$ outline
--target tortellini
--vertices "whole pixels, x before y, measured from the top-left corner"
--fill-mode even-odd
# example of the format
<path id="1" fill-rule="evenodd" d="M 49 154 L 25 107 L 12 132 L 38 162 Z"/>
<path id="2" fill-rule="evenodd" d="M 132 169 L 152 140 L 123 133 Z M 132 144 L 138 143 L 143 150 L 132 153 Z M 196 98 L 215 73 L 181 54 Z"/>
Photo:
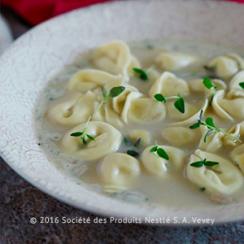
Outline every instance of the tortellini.
<path id="1" fill-rule="evenodd" d="M 240 126 L 240 135 L 243 136 L 244 136 L 244 121 L 243 121 L 239 124 Z"/>
<path id="2" fill-rule="evenodd" d="M 129 112 L 132 108 L 133 107 L 132 105 L 135 100 L 136 102 L 136 99 L 139 99 L 142 95 L 142 94 L 138 92 L 132 92 L 134 91 L 130 92 L 127 96 L 122 110 L 120 114 L 121 118 L 122 118 L 123 122 L 128 123 L 129 121 Z M 136 114 L 135 115 L 136 117 Z"/>
<path id="3" fill-rule="evenodd" d="M 235 54 L 228 54 L 226 55 L 217 57 L 210 61 L 208 65 L 205 67 L 208 69 L 213 70 L 214 74 L 218 77 L 224 79 L 229 79 L 239 71 L 243 69 L 244 69 L 244 63 L 243 59 L 239 56 Z"/>
<path id="4" fill-rule="evenodd" d="M 219 105 L 232 117 L 236 118 L 237 119 L 243 120 L 244 118 L 244 105 L 243 107 L 244 102 L 244 98 L 236 98 L 234 99 L 223 99 L 219 101 Z"/>
<path id="5" fill-rule="evenodd" d="M 135 74 L 133 70 L 134 67 L 140 68 L 141 66 L 140 62 L 139 61 L 135 56 L 131 56 L 131 62 L 128 68 L 128 74 L 131 76 L 135 76 Z"/>
<path id="6" fill-rule="evenodd" d="M 168 71 L 175 71 L 186 67 L 190 65 L 196 61 L 196 58 L 190 55 L 182 53 L 174 52 L 163 52 L 159 54 L 156 59 L 156 64 L 162 69 Z"/>
<path id="7" fill-rule="evenodd" d="M 202 92 L 210 95 L 211 93 L 212 95 L 212 91 L 206 88 L 203 83 L 203 79 L 192 79 L 194 80 L 190 80 L 188 83 L 191 90 L 191 91 L 196 92 Z M 217 79 L 213 79 L 212 81 L 214 85 L 215 85 L 217 90 L 226 90 L 227 86 L 224 81 Z"/>
<path id="8" fill-rule="evenodd" d="M 171 144 L 175 146 L 183 146 L 191 144 L 192 146 L 196 142 L 199 137 L 199 130 L 193 130 L 189 128 L 181 127 L 170 127 L 163 129 L 163 130 L 161 134 L 164 139 Z"/>
<path id="9" fill-rule="evenodd" d="M 93 93 L 89 92 L 83 95 L 76 93 L 70 94 L 59 99 L 52 105 L 50 107 L 47 112 L 47 117 L 52 123 L 57 124 L 64 126 L 73 126 L 86 121 L 91 115 L 94 110 L 94 105 L 95 97 Z"/>
<path id="10" fill-rule="evenodd" d="M 152 66 L 147 69 L 147 73 L 149 81 L 154 82 L 160 78 L 161 74 L 154 66 Z"/>
<path id="11" fill-rule="evenodd" d="M 204 103 L 203 104 L 199 110 L 194 114 L 185 120 L 177 122 L 173 122 L 172 125 L 173 126 L 189 126 L 196 122 L 199 119 L 201 112 L 203 116 L 205 112 L 208 107 L 209 101 L 208 103 L 208 99 L 205 99 Z M 190 113 L 193 109 L 189 111 Z"/>
<path id="12" fill-rule="evenodd" d="M 198 187 L 202 187 L 206 188 L 206 191 L 213 194 L 218 194 L 229 195 L 234 193 L 240 189 L 243 185 L 243 177 L 241 173 L 237 167 L 232 164 L 232 162 L 224 158 L 214 154 L 199 150 L 192 154 L 186 168 L 186 176 L 192 183 L 197 185 Z M 190 164 L 204 159 L 208 159 L 207 160 L 220 163 L 211 167 L 207 167 L 203 165 L 202 167 L 194 167 Z"/>
<path id="13" fill-rule="evenodd" d="M 180 121 L 187 119 L 191 117 L 199 111 L 199 109 L 195 106 L 192 105 L 187 102 L 185 102 L 185 111 L 186 112 L 182 113 L 175 109 L 174 102 L 168 102 L 166 106 L 167 106 L 167 113 L 170 119 L 173 119 L 175 122 L 175 120 Z"/>
<path id="14" fill-rule="evenodd" d="M 151 136 L 149 132 L 150 131 L 140 129 L 136 129 L 129 132 L 129 137 L 132 142 L 135 143 L 139 140 L 140 140 L 140 145 L 146 146 L 150 144 L 151 140 Z"/>
<path id="15" fill-rule="evenodd" d="M 95 114 L 94 117 L 97 120 L 103 120 L 117 127 L 123 127 L 124 123 L 128 123 L 128 111 L 130 107 L 133 100 L 142 96 L 142 94 L 141 93 L 137 91 L 137 89 L 131 86 L 126 86 L 124 91 L 118 96 L 114 98 L 113 98 L 107 102 L 102 106 L 99 109 Z"/>
<path id="16" fill-rule="evenodd" d="M 244 82 L 244 71 L 240 71 L 242 72 L 237 73 L 232 79 L 229 84 L 230 90 L 228 94 L 228 97 L 232 98 L 235 97 L 244 97 L 244 90 L 240 85 L 241 82 Z"/>
<path id="17" fill-rule="evenodd" d="M 221 91 L 217 91 L 213 98 L 212 103 L 212 107 L 216 114 L 220 117 L 224 119 L 232 121 L 233 119 L 233 117 L 226 111 L 225 110 L 221 105 L 221 101 L 223 101 L 225 94 L 224 90 L 219 90 Z"/>
<path id="18" fill-rule="evenodd" d="M 112 153 L 108 155 L 100 162 L 100 163 L 98 167 L 98 173 L 101 177 L 101 179 L 104 185 L 105 191 L 112 191 L 110 192 L 123 190 L 130 186 L 131 181 L 139 175 L 140 175 L 140 165 L 138 160 L 131 156 L 123 153 Z"/>
<path id="19" fill-rule="evenodd" d="M 138 123 L 144 124 L 147 123 L 151 123 L 160 121 L 164 119 L 166 115 L 165 105 L 157 102 L 150 98 L 144 97 L 134 99 L 131 103 L 130 107 L 128 110 L 128 119 L 133 122 Z"/>
<path id="20" fill-rule="evenodd" d="M 126 97 L 126 101 L 125 101 L 123 109 L 121 115 L 122 119 L 125 123 L 129 123 L 128 116 L 128 112 L 131 107 L 132 102 L 136 99 L 142 97 L 142 94 L 139 92 L 132 92 Z"/>
<path id="21" fill-rule="evenodd" d="M 216 152 L 224 146 L 235 146 L 239 144 L 240 144 L 241 140 L 240 141 L 241 132 L 241 128 L 240 124 L 237 124 L 237 125 L 227 130 L 222 130 L 218 132 L 214 132 L 210 134 L 207 135 L 208 131 L 209 130 L 205 127 L 201 127 L 202 137 L 201 139 L 198 147 L 203 150 L 210 152 Z"/>
<path id="22" fill-rule="evenodd" d="M 175 147 L 162 145 L 161 147 L 166 151 L 169 157 L 169 160 L 167 160 L 158 156 L 157 154 L 150 151 L 153 146 L 150 146 L 146 148 L 143 152 L 141 156 L 141 160 L 145 168 L 150 174 L 162 177 L 167 175 L 168 170 L 176 170 L 176 171 L 182 168 L 183 167 L 186 155 L 184 151 Z"/>
<path id="23" fill-rule="evenodd" d="M 109 87 L 115 86 L 121 84 L 121 77 L 119 76 L 112 75 L 103 71 L 91 69 L 83 69 L 74 74 L 71 78 L 68 83 L 68 90 L 72 91 L 85 92 L 96 89 L 97 88 L 106 86 Z"/>
<path id="24" fill-rule="evenodd" d="M 244 144 L 241 145 L 237 147 L 232 151 L 230 155 L 233 161 L 237 164 L 240 169 L 241 169 L 242 173 L 244 173 Z"/>
<path id="25" fill-rule="evenodd" d="M 82 124 L 75 127 L 66 133 L 61 141 L 61 145 L 65 151 L 83 160 L 95 160 L 101 158 L 110 153 L 117 151 L 119 148 L 122 140 L 122 136 L 120 132 L 112 126 L 106 123 L 102 122 L 90 121 L 92 122 Z M 95 138 L 95 140 L 91 141 L 86 145 L 83 144 L 79 137 L 72 137 L 71 134 L 78 131 L 84 131 Z"/>
<path id="26" fill-rule="evenodd" d="M 207 136 L 206 135 L 208 131 L 208 128 L 205 127 L 201 127 L 202 134 L 202 138 L 201 139 L 198 147 L 203 150 L 210 152 L 215 152 L 219 150 L 223 145 L 223 143 L 224 133 L 222 132 L 213 133 Z"/>
<path id="27" fill-rule="evenodd" d="M 112 99 L 112 105 L 113 109 L 116 113 L 121 114 L 123 111 L 127 98 L 128 95 L 132 92 L 136 92 L 138 91 L 135 87 L 127 85 L 125 90 L 118 96 Z"/>
<path id="28" fill-rule="evenodd" d="M 168 72 L 164 72 L 158 80 L 154 82 L 149 92 L 150 96 L 152 96 L 152 98 L 155 94 L 160 93 L 164 95 L 165 96 L 178 96 L 176 95 L 186 96 L 190 93 L 188 85 L 184 80 L 177 77 L 173 74 Z"/>
<path id="29" fill-rule="evenodd" d="M 97 68 L 116 75 L 121 74 L 127 81 L 128 71 L 128 70 L 132 62 L 132 64 L 136 62 L 135 58 L 133 58 L 130 52 L 130 50 L 126 43 L 125 43 L 121 41 L 115 41 L 108 44 L 98 47 L 93 53 L 91 59 L 92 64 Z"/>
<path id="30" fill-rule="evenodd" d="M 241 140 L 241 138 L 240 140 L 242 134 L 241 129 L 241 124 L 238 124 L 233 127 L 229 129 L 222 129 L 221 131 L 212 133 L 207 135 L 208 131 L 209 130 L 205 127 L 201 127 L 202 137 L 201 139 L 198 147 L 203 150 L 210 152 L 216 152 L 224 146 L 235 146 L 239 144 L 240 144 Z"/>
<path id="31" fill-rule="evenodd" d="M 241 140 L 241 136 L 244 134 L 241 129 L 241 124 L 238 124 L 228 130 L 227 131 L 224 136 L 223 139 L 224 144 L 227 145 L 231 146 L 235 146 L 239 144 L 240 144 Z"/>
<path id="32" fill-rule="evenodd" d="M 111 124 L 116 127 L 123 127 L 123 122 L 120 117 L 120 114 L 116 113 L 113 109 L 111 102 L 109 102 L 104 105 L 104 117 L 105 121 Z"/>

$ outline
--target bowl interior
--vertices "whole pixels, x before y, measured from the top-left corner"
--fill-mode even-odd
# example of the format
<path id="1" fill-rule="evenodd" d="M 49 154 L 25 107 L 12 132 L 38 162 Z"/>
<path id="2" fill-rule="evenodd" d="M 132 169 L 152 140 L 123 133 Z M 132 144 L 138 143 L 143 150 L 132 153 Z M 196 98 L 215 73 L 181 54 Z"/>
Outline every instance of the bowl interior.
<path id="1" fill-rule="evenodd" d="M 148 203 L 135 204 L 106 197 L 79 184 L 57 169 L 47 160 L 46 156 L 37 144 L 33 118 L 33 114 L 40 92 L 51 78 L 67 64 L 71 63 L 77 54 L 88 49 L 115 39 L 121 39 L 127 41 L 132 41 L 149 39 L 176 38 L 206 41 L 231 46 L 243 46 L 244 32 L 241 24 L 244 19 L 244 8 L 237 4 L 211 1 L 178 0 L 148 1 L 133 1 L 117 2 L 99 5 L 85 9 L 77 10 L 49 21 L 35 28 L 17 40 L 5 54 L 0 58 L 0 88 L 1 92 L 0 101 L 0 151 L 2 156 L 13 169 L 30 182 L 45 192 L 71 205 L 104 215 L 142 217 L 187 217 L 190 222 L 192 216 L 215 218 L 215 222 L 231 221 L 243 219 L 244 207 L 240 204 L 233 204 L 225 206 L 218 206 L 194 210 L 183 208 L 171 208 Z"/>

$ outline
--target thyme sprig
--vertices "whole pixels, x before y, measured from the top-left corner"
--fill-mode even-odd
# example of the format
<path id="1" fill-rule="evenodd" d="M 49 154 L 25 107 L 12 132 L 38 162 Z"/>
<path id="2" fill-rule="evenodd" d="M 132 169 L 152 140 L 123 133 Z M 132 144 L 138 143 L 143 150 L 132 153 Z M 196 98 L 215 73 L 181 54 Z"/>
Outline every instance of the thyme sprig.
<path id="1" fill-rule="evenodd" d="M 94 138 L 91 134 L 87 133 L 87 127 L 89 123 L 92 119 L 94 115 L 100 109 L 103 104 L 107 102 L 110 98 L 114 98 L 120 95 L 125 89 L 125 87 L 123 86 L 119 86 L 111 88 L 109 92 L 106 92 L 106 90 L 102 88 L 103 100 L 99 103 L 94 112 L 88 119 L 84 128 L 82 131 L 77 131 L 70 134 L 70 136 L 75 137 L 79 137 L 81 142 L 85 145 L 92 141 L 95 141 L 95 136 Z"/>
<path id="2" fill-rule="evenodd" d="M 214 85 L 214 83 L 211 78 L 207 77 L 204 77 L 202 81 L 203 84 L 207 89 L 212 91 L 211 96 L 210 94 L 210 99 L 209 103 L 211 106 L 214 96 L 216 95 L 217 89 L 216 85 Z"/>
<path id="3" fill-rule="evenodd" d="M 155 154 L 160 157 L 166 160 L 169 160 L 169 156 L 165 149 L 164 149 L 161 147 L 157 145 L 154 145 L 150 150 L 150 152 Z"/>
<path id="4" fill-rule="evenodd" d="M 154 95 L 154 99 L 158 102 L 162 103 L 166 103 L 168 100 L 175 99 L 174 106 L 179 112 L 184 113 L 185 113 L 185 102 L 183 97 L 179 95 L 177 96 L 171 96 L 167 97 L 159 93 L 158 93 Z"/>
<path id="5" fill-rule="evenodd" d="M 210 169 L 215 172 L 219 174 L 223 173 L 222 172 L 221 170 L 216 167 L 218 167 L 220 163 L 216 161 L 207 160 L 206 158 L 202 159 L 201 157 L 197 156 L 201 160 L 193 162 L 189 165 L 196 168 L 200 168 L 204 166 L 205 167 L 208 169 Z"/>
<path id="6" fill-rule="evenodd" d="M 91 141 L 95 141 L 95 138 L 91 135 L 86 132 L 86 129 L 82 130 L 84 131 L 79 131 L 71 133 L 70 136 L 75 137 L 80 137 L 80 141 L 85 145 L 86 145 Z"/>
<path id="7" fill-rule="evenodd" d="M 211 78 L 207 77 L 204 77 L 202 83 L 203 81 L 203 84 L 206 88 L 210 90 L 210 89 L 214 90 L 218 89 L 217 88 L 214 84 Z"/>
<path id="8" fill-rule="evenodd" d="M 232 141 L 236 143 L 241 141 L 239 136 L 233 136 L 232 134 L 225 131 L 224 130 L 224 129 L 217 126 L 213 118 L 211 117 L 207 117 L 205 120 L 203 117 L 203 110 L 201 110 L 199 118 L 196 123 L 195 123 L 188 127 L 191 129 L 196 129 L 200 127 L 201 126 L 205 126 L 207 129 L 207 131 L 204 137 L 204 143 L 208 142 L 207 141 L 207 138 L 211 135 L 221 132 L 226 136 L 230 137 Z"/>
<path id="9" fill-rule="evenodd" d="M 193 167 L 199 168 L 205 166 L 207 167 L 211 167 L 215 166 L 219 164 L 219 162 L 214 161 L 210 161 L 205 158 L 205 159 L 191 163 L 190 165 Z"/>
<path id="10" fill-rule="evenodd" d="M 146 71 L 142 69 L 137 67 L 133 67 L 132 69 L 135 74 L 143 81 L 147 81 L 148 80 L 148 76 Z"/>
<path id="11" fill-rule="evenodd" d="M 200 116 L 197 122 L 189 127 L 191 129 L 196 129 L 200 127 L 202 125 L 206 127 L 208 129 L 204 137 L 204 142 L 206 143 L 208 136 L 210 136 L 211 135 L 222 131 L 215 123 L 213 118 L 212 117 L 208 117 L 204 120 L 202 116 L 203 112 L 202 109 L 200 115 Z"/>

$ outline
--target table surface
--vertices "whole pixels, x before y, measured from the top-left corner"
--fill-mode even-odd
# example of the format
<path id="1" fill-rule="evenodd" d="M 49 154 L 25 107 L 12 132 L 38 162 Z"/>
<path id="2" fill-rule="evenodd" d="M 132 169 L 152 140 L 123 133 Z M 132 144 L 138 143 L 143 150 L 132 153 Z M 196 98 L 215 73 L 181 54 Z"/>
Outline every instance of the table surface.
<path id="1" fill-rule="evenodd" d="M 87 243 L 217 243 L 244 243 L 244 222 L 228 224 L 218 226 L 198 227 L 182 227 L 150 226 L 130 224 L 97 224 L 93 223 L 89 224 L 30 224 L 30 218 L 35 216 L 38 220 L 41 216 L 64 217 L 70 218 L 79 217 L 89 217 L 94 220 L 95 216 L 90 213 L 76 209 L 58 201 L 51 197 L 43 193 L 18 176 L 0 157 L 0 244 L 11 243 L 80 243 L 78 242 Z M 16 38 L 31 28 L 10 11 L 3 8 L 2 13 L 7 20 L 12 31 L 13 37 Z"/>

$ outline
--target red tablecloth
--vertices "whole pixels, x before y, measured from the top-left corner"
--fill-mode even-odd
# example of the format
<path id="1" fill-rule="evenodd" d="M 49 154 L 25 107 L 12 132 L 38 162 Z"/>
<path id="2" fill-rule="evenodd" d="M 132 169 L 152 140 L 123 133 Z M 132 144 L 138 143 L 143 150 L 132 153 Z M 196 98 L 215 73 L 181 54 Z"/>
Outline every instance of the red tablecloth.
<path id="1" fill-rule="evenodd" d="M 25 20 L 29 23 L 33 25 L 37 24 L 47 19 L 60 14 L 76 8 L 88 6 L 92 4 L 105 2 L 108 1 L 113 1 L 111 0 L 2 0 L 2 4 L 12 9 L 13 10 Z M 244 3 L 244 0 L 228 0 L 233 2 Z"/>
<path id="2" fill-rule="evenodd" d="M 24 19 L 24 20 L 33 25 L 37 24 L 52 17 L 71 10 L 76 8 L 90 6 L 88 5 L 110 1 L 108 0 L 2 0 L 1 3 L 2 5 L 10 8 L 16 13 Z"/>

